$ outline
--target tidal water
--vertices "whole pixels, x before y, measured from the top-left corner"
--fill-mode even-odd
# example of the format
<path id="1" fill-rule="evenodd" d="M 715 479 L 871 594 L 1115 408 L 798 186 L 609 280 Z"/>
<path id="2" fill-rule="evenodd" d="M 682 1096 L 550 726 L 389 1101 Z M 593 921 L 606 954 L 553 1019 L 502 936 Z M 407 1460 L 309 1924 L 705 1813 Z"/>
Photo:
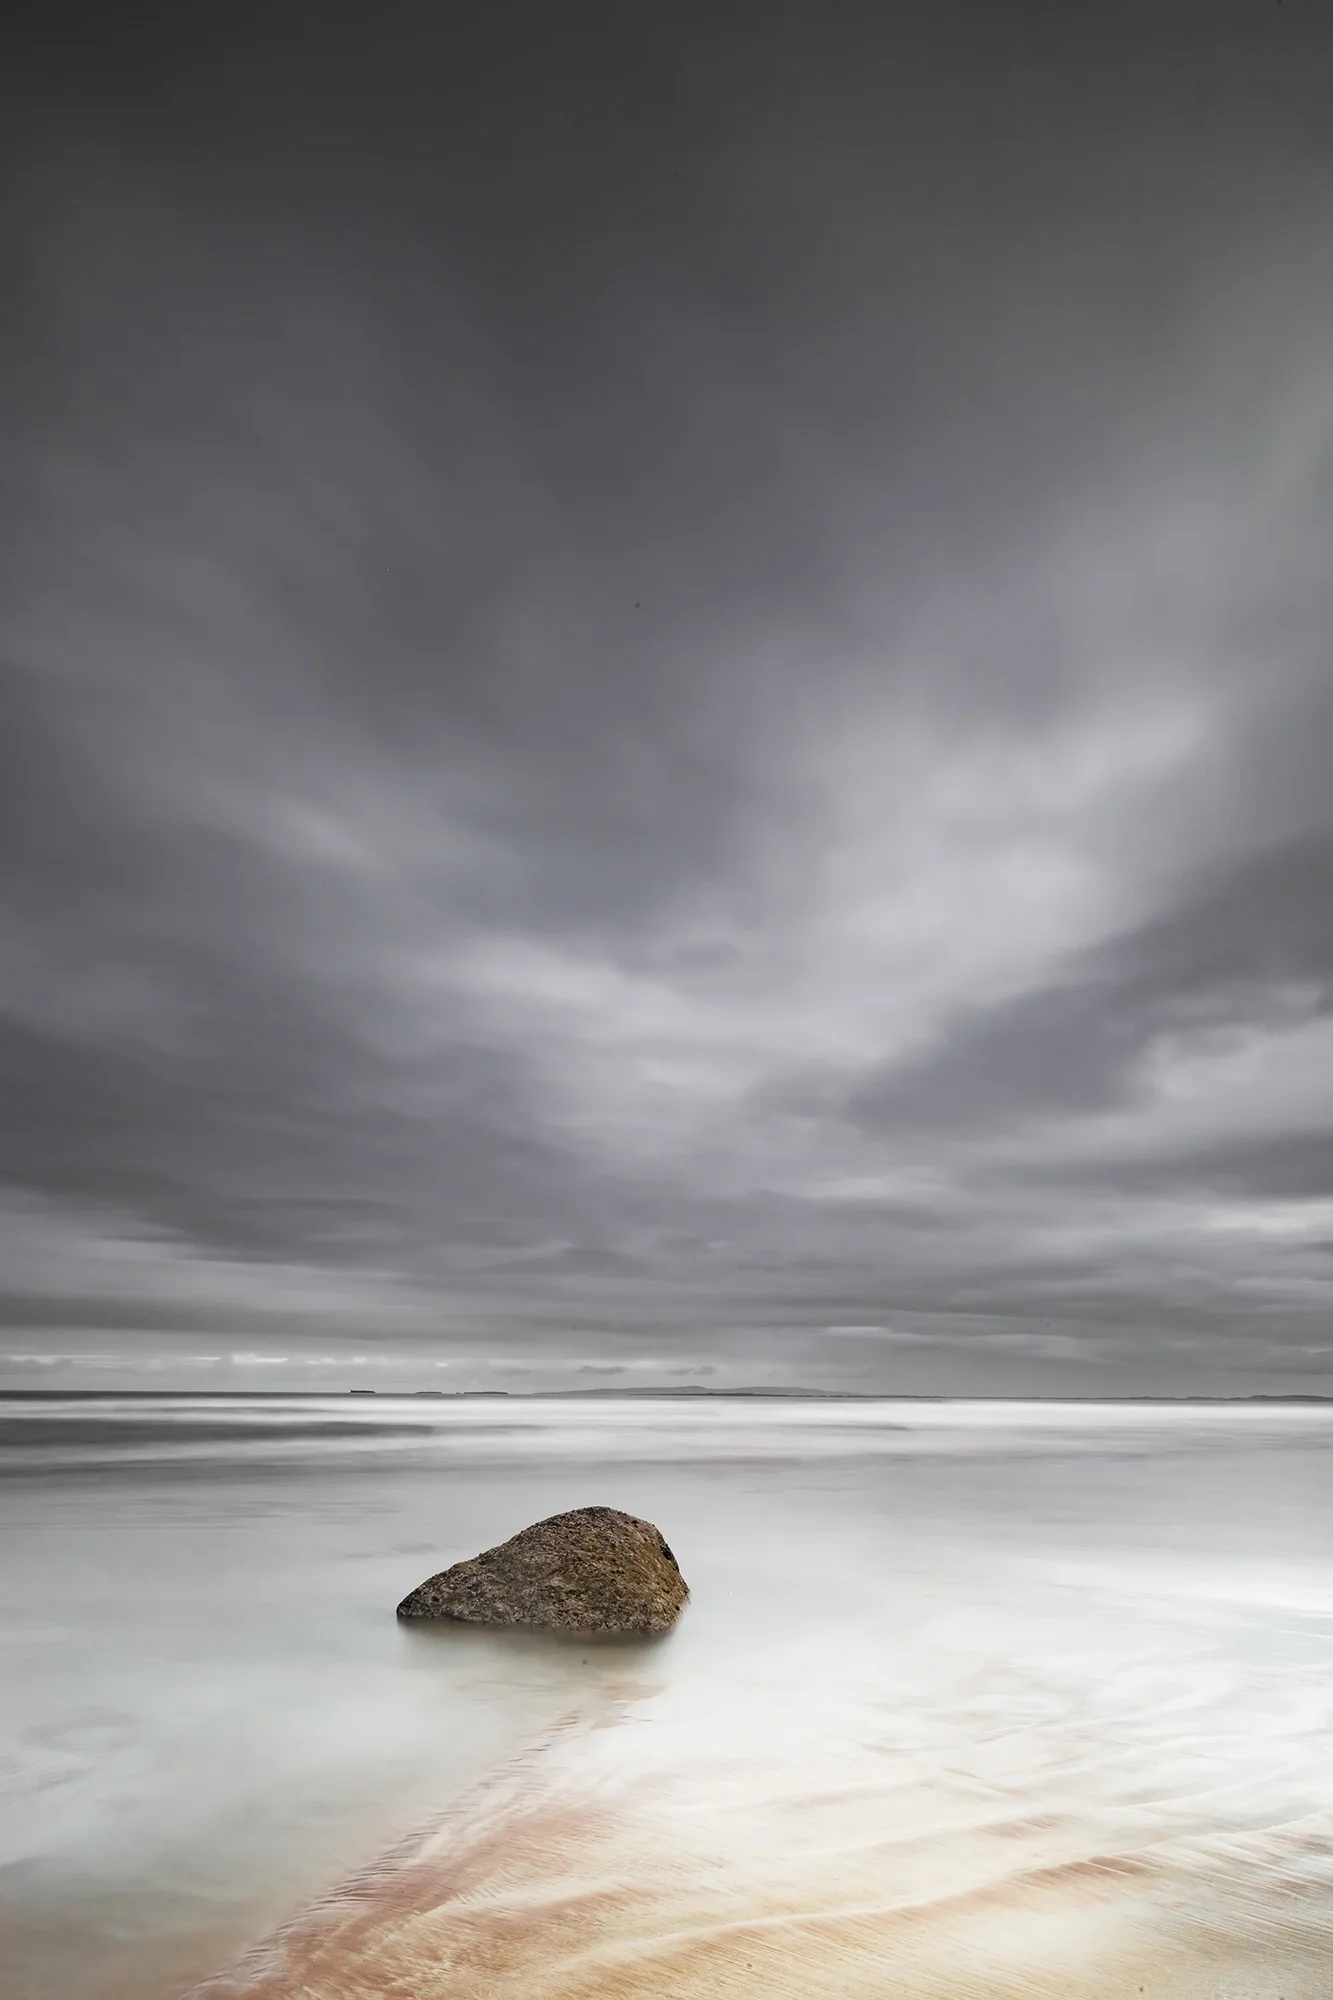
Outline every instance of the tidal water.
<path id="1" fill-rule="evenodd" d="M 0 1398 L 0 1992 L 9 2000 L 384 2000 L 824 1995 L 903 2000 L 1328 2000 L 1333 1960 L 1333 1411 L 1317 1407 L 661 1401 L 437 1401 L 410 1397 Z M 396 1601 L 426 1575 L 548 1513 L 593 1502 L 653 1518 L 678 1554 L 693 1599 L 665 1641 L 610 1645 L 395 1622 Z"/>

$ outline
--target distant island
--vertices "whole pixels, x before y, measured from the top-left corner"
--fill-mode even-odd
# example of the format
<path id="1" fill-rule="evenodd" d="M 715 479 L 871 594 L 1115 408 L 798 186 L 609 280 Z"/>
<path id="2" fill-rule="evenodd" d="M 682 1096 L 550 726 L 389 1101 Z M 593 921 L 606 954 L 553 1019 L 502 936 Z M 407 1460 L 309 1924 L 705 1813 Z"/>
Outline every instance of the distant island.
<path id="1" fill-rule="evenodd" d="M 1142 1395 L 1125 1394 L 1094 1397 L 1050 1394 L 983 1395 L 777 1387 L 773 1386 L 714 1388 L 693 1384 L 676 1387 L 611 1387 L 518 1391 L 499 1389 L 442 1390 L 430 1389 L 409 1390 L 352 1388 L 345 1392 L 351 1396 L 383 1398 L 553 1400 L 677 1400 L 681 1399 L 900 1402 L 941 1403 L 962 1402 L 1037 1403 L 1152 1406 L 1188 1404 L 1228 1405 L 1237 1404 L 1320 1405 L 1333 1403 L 1333 1394 L 1255 1392 L 1240 1396 Z"/>

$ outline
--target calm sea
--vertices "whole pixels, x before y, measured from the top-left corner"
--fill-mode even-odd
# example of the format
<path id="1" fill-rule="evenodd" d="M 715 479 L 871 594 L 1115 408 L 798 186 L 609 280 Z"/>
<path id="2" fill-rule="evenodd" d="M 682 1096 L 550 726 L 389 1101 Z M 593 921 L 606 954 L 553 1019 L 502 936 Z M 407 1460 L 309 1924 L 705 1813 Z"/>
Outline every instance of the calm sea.
<path id="1" fill-rule="evenodd" d="M 590 1996 L 820 1995 L 903 2000 L 1329 2000 L 1333 1977 L 1333 1412 L 1314 1407 L 743 1402 L 436 1401 L 406 1397 L 0 1399 L 0 1990 L 7 2000 L 174 2000 L 202 1982 L 210 1998 L 590 2000 Z M 399 1627 L 394 1604 L 424 1576 L 545 1514 L 604 1502 L 656 1520 L 679 1556 L 694 1597 L 673 1635 L 658 1643 L 590 1646 L 529 1635 Z"/>

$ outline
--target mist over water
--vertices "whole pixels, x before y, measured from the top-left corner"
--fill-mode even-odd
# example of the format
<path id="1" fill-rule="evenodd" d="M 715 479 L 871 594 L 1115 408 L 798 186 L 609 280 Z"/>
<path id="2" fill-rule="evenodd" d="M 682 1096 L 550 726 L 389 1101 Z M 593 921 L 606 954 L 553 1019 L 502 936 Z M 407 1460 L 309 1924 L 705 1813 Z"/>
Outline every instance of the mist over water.
<path id="1" fill-rule="evenodd" d="M 19 2000 L 168 2000 L 214 1974 L 209 1996 L 720 1994 L 1168 1995 L 1196 2000 L 1323 2000 L 1333 1884 L 1333 1413 L 1317 1408 L 708 1401 L 438 1402 L 407 1398 L 15 1398 L 2 1406 L 0 1989 Z M 524 1634 L 399 1627 L 393 1606 L 422 1577 L 552 1511 L 595 1501 L 647 1515 L 669 1536 L 694 1596 L 665 1642 L 594 1646 Z"/>

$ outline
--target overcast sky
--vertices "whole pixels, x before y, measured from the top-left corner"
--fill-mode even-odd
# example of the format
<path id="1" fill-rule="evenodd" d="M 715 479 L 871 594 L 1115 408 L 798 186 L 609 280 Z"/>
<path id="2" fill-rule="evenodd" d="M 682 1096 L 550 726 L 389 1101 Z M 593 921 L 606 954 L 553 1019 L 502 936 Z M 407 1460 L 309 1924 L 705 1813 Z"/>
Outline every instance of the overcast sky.
<path id="1" fill-rule="evenodd" d="M 768 1382 L 976 1392 L 1279 1391 L 1333 1386 L 1333 26 L 1300 0 L 1241 8 L 618 6 L 449 8 L 147 10 L 82 31 L 46 8 L 5 79 L 0 487 L 0 1379 L 419 1383 L 446 1387 Z"/>

